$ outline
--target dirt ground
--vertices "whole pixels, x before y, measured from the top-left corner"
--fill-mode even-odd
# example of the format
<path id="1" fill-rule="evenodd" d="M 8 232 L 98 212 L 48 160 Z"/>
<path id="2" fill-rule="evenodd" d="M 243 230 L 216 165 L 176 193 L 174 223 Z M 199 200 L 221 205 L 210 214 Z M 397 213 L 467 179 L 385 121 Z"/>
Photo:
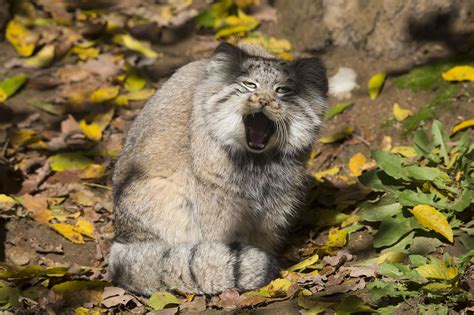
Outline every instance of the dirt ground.
<path id="1" fill-rule="evenodd" d="M 106 166 L 106 174 L 100 178 L 84 179 L 76 171 L 54 172 L 49 171 L 41 178 L 46 159 L 52 153 L 47 150 L 28 148 L 24 146 L 13 148 L 9 143 L 7 134 L 13 130 L 32 128 L 39 131 L 40 136 L 46 143 L 64 133 L 64 122 L 71 113 L 76 123 L 88 113 L 69 106 L 63 115 L 53 115 L 30 105 L 33 100 L 55 100 L 58 96 L 58 84 L 47 82 L 55 79 L 55 71 L 71 61 L 70 56 L 42 69 L 3 67 L 0 71 L 0 79 L 24 72 L 30 77 L 28 84 L 18 93 L 0 105 L 0 153 L 0 168 L 0 193 L 10 195 L 22 193 L 49 198 L 66 198 L 61 203 L 61 215 L 69 216 L 66 222 L 77 219 L 72 217 L 77 212 L 94 225 L 94 239 L 86 238 L 85 244 L 75 244 L 55 231 L 47 224 L 39 224 L 37 217 L 28 214 L 35 206 L 17 207 L 15 212 L 2 220 L 0 238 L 2 261 L 19 266 L 37 265 L 48 266 L 64 266 L 70 269 L 86 266 L 94 268 L 106 267 L 108 249 L 113 236 L 113 211 L 110 177 L 114 156 L 93 157 Z M 326 122 L 322 130 L 322 137 L 329 136 L 346 127 L 353 127 L 351 137 L 329 144 L 317 144 L 314 151 L 318 153 L 307 171 L 312 174 L 341 165 L 340 175 L 351 176 L 347 163 L 358 151 L 369 158 L 372 151 L 379 149 L 383 146 L 384 137 L 391 136 L 393 147 L 412 145 L 412 133 L 403 134 L 403 124 L 393 119 L 392 107 L 395 102 L 415 113 L 429 101 L 434 92 L 430 90 L 413 91 L 395 86 L 395 79 L 419 65 L 430 65 L 453 56 L 448 48 L 435 43 L 424 52 L 403 56 L 397 59 L 385 57 L 371 57 L 362 51 L 351 48 L 334 48 L 319 55 L 326 65 L 329 77 L 333 76 L 340 67 L 349 67 L 355 70 L 359 87 L 352 92 L 352 97 L 346 99 L 354 103 L 347 110 Z M 141 70 L 149 80 L 148 86 L 159 87 L 173 70 L 190 61 L 210 56 L 218 42 L 213 35 L 193 29 L 189 35 L 174 43 L 165 45 L 154 44 L 152 49 L 164 54 L 153 63 L 143 66 Z M 302 249 L 315 244 L 323 244 L 328 236 L 329 228 L 315 228 L 308 224 L 308 217 L 317 221 L 319 204 L 316 200 L 309 214 L 292 231 L 288 237 L 289 243 L 286 253 L 282 253 L 282 260 L 291 265 L 303 259 Z M 123 140 L 131 123 L 146 101 L 131 101 L 128 106 L 116 108 L 109 126 L 104 130 L 101 142 L 93 144 L 101 149 L 116 148 Z M 461 90 L 453 96 L 449 105 L 438 107 L 436 117 L 450 130 L 459 122 L 474 118 L 473 99 L 465 96 L 467 92 L 474 96 L 473 82 L 460 83 Z M 351 234 L 344 250 L 351 255 L 352 264 L 378 255 L 372 245 L 372 235 L 369 229 L 362 229 Z M 245 309 L 241 312 L 267 314 L 296 314 L 301 310 L 297 297 Z M 380 71 L 389 74 L 379 95 L 374 101 L 369 98 L 367 85 L 370 78 Z M 67 145 L 59 150 L 72 151 L 92 148 L 83 136 L 68 138 Z M 0 45 L 0 66 L 17 57 L 14 47 L 4 40 Z M 328 185 L 319 184 L 323 204 L 337 197 L 331 189 Z M 465 251 L 458 239 L 452 246 L 443 247 L 440 254 L 447 252 L 457 256 Z M 126 311 L 145 312 L 145 308 L 125 304 L 108 312 Z M 361 188 L 351 187 L 355 202 L 364 199 L 368 193 Z M 206 313 L 219 313 L 229 309 L 217 303 L 211 308 L 207 308 Z M 401 307 L 397 313 L 417 313 L 416 303 L 412 302 L 411 308 Z M 106 279 L 107 275 L 102 271 L 101 275 L 94 274 L 87 279 Z M 342 102 L 330 95 L 330 105 Z M 310 54 L 306 52 L 293 51 L 295 56 Z M 24 184 L 28 179 L 33 182 L 31 188 Z M 37 303 L 30 302 L 34 309 L 39 307 Z M 349 212 L 357 209 L 353 202 Z M 85 303 L 74 307 L 84 306 L 88 307 L 92 305 Z M 32 280 L 21 285 L 32 284 Z M 423 124 L 431 125 L 429 120 Z"/>

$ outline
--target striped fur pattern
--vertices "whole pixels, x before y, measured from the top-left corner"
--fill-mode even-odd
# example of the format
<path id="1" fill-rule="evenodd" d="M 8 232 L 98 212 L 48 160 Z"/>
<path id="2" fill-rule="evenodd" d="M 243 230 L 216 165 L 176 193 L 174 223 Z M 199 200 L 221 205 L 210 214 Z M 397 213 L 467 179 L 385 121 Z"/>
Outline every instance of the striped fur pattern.
<path id="1" fill-rule="evenodd" d="M 116 235 L 108 263 L 115 283 L 137 293 L 149 295 L 158 290 L 178 290 L 189 293 L 214 294 L 230 288 L 245 291 L 260 287 L 279 276 L 279 265 L 274 257 L 282 243 L 285 232 L 294 219 L 305 198 L 306 183 L 305 166 L 312 145 L 317 137 L 326 105 L 327 81 L 324 67 L 317 58 L 308 58 L 289 62 L 276 59 L 263 50 L 253 46 L 237 47 L 224 43 L 219 46 L 211 59 L 193 62 L 179 69 L 148 102 L 130 129 L 124 148 L 117 162 L 113 175 Z M 276 127 L 264 149 L 253 149 L 246 139 L 244 116 L 262 112 Z"/>

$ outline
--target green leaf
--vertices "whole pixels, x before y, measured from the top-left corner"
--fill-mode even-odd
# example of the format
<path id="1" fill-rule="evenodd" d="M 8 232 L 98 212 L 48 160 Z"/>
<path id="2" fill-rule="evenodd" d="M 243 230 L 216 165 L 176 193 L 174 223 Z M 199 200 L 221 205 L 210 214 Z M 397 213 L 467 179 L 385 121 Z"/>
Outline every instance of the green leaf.
<path id="1" fill-rule="evenodd" d="M 369 92 L 369 96 L 371 100 L 375 100 L 379 94 L 382 88 L 385 81 L 386 75 L 386 73 L 380 73 L 373 75 L 370 79 L 368 85 Z"/>
<path id="2" fill-rule="evenodd" d="M 398 193 L 399 202 L 404 206 L 416 206 L 420 204 L 424 204 L 432 206 L 439 209 L 447 209 L 447 204 L 445 200 L 441 200 L 435 201 L 436 196 L 433 193 L 427 194 L 419 192 L 415 192 L 410 190 L 404 190 Z"/>
<path id="3" fill-rule="evenodd" d="M 379 167 L 392 177 L 396 179 L 408 179 L 405 171 L 402 166 L 403 162 L 403 158 L 396 154 L 391 153 L 386 151 L 375 151 L 372 155 L 376 162 Z"/>
<path id="4" fill-rule="evenodd" d="M 86 168 L 90 165 L 94 164 L 92 160 L 86 157 L 83 153 L 79 152 L 70 152 L 66 153 L 61 153 L 51 156 L 48 160 L 50 161 L 52 170 L 57 172 L 73 170 L 82 170 Z"/>
<path id="5" fill-rule="evenodd" d="M 439 246 L 443 245 L 443 244 L 438 238 L 430 237 L 415 237 L 412 244 L 410 248 L 410 254 L 427 255 L 436 251 Z"/>
<path id="6" fill-rule="evenodd" d="M 474 191 L 468 188 L 467 188 L 462 191 L 461 195 L 457 197 L 449 208 L 458 212 L 461 212 L 468 208 L 471 204 L 471 200 L 474 198 Z"/>
<path id="7" fill-rule="evenodd" d="M 370 222 L 381 221 L 388 217 L 393 216 L 401 212 L 402 208 L 401 204 L 397 202 L 392 198 L 386 197 L 375 203 L 364 202 L 358 206 L 362 209 L 357 214 L 363 219 Z"/>
<path id="8" fill-rule="evenodd" d="M 18 291 L 18 289 L 10 287 L 5 283 L 4 282 L 0 282 L 0 309 L 7 309 L 11 307 L 18 307 L 20 304 L 19 299 L 20 295 Z"/>
<path id="9" fill-rule="evenodd" d="M 96 280 L 71 280 L 73 281 L 68 281 L 55 285 L 51 289 L 56 293 L 64 294 L 67 293 L 75 293 L 81 290 L 94 290 L 101 289 L 107 286 L 111 286 L 109 282 Z"/>
<path id="10" fill-rule="evenodd" d="M 448 137 L 446 133 L 445 133 L 443 129 L 443 125 L 440 121 L 436 120 L 434 121 L 433 122 L 432 127 L 433 141 L 435 146 L 439 146 L 441 155 L 444 159 L 444 163 L 446 166 L 450 163 L 448 155 L 448 150 L 447 150 L 445 142 Z"/>
<path id="11" fill-rule="evenodd" d="M 404 168 L 405 171 L 408 176 L 409 177 L 416 180 L 427 181 L 432 181 L 439 177 L 443 176 L 443 173 L 438 169 L 433 167 L 421 167 L 413 165 Z M 447 175 L 444 174 L 446 177 Z"/>
<path id="12" fill-rule="evenodd" d="M 433 149 L 433 146 L 427 134 L 421 129 L 416 129 L 413 141 L 413 145 L 417 154 L 418 157 L 422 157 L 422 156 L 431 160 L 431 153 Z M 439 159 L 434 161 L 435 162 L 439 162 Z"/>
<path id="13" fill-rule="evenodd" d="M 473 250 L 474 248 L 474 237 L 467 235 L 461 235 L 459 238 L 462 243 L 467 250 Z"/>
<path id="14" fill-rule="evenodd" d="M 180 305 L 181 301 L 173 295 L 167 292 L 155 292 L 150 298 L 146 304 L 155 310 L 162 310 L 168 306 Z"/>
<path id="15" fill-rule="evenodd" d="M 350 296 L 343 298 L 341 301 L 336 304 L 335 310 L 336 314 L 345 315 L 356 313 L 372 313 L 375 311 L 370 306 L 366 305 L 366 304 L 363 299 L 357 296 Z"/>
<path id="16" fill-rule="evenodd" d="M 384 192 L 397 193 L 402 186 L 400 186 L 398 181 L 388 175 L 384 171 L 378 170 L 371 170 L 364 173 L 359 177 L 359 181 L 365 186 L 370 188 L 374 191 L 380 192 Z"/>
<path id="17" fill-rule="evenodd" d="M 353 104 L 353 102 L 345 102 L 343 103 L 339 103 L 330 107 L 326 112 L 324 118 L 325 121 L 327 121 L 346 110 L 347 108 Z"/>
<path id="18" fill-rule="evenodd" d="M 426 305 L 422 304 L 418 304 L 418 308 L 420 315 L 448 315 L 448 306 L 445 304 L 430 304 Z"/>
<path id="19" fill-rule="evenodd" d="M 421 90 L 425 90 L 430 89 L 434 84 L 442 82 L 441 73 L 449 69 L 449 65 L 435 65 L 433 66 L 426 66 L 420 67 L 413 69 L 408 73 L 399 77 L 394 80 L 395 85 L 400 88 L 408 88 L 415 92 Z"/>
<path id="20" fill-rule="evenodd" d="M 28 78 L 26 74 L 20 74 L 15 76 L 8 78 L 5 79 L 0 82 L 0 103 L 2 103 L 9 97 L 16 93 L 26 82 Z"/>
<path id="21" fill-rule="evenodd" d="M 409 259 L 412 265 L 419 266 L 424 265 L 428 263 L 428 259 L 426 257 L 419 255 L 411 255 L 410 254 Z"/>
<path id="22" fill-rule="evenodd" d="M 400 215 L 393 218 L 391 217 L 385 218 L 382 222 L 377 232 L 374 236 L 373 245 L 376 248 L 378 248 L 392 245 L 396 242 L 402 237 L 409 232 L 418 227 L 415 218 L 408 219 Z"/>

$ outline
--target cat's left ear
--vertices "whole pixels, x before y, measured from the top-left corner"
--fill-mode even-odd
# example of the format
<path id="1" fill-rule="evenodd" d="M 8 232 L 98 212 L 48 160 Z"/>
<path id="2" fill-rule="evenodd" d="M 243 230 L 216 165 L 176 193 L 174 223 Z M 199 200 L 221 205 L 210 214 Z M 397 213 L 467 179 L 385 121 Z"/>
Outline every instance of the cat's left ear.
<path id="1" fill-rule="evenodd" d="M 326 69 L 324 65 L 319 58 L 302 58 L 291 62 L 290 65 L 293 71 L 296 80 L 306 88 L 313 89 L 317 89 L 317 91 L 326 97 L 328 92 L 328 82 L 326 73 Z"/>

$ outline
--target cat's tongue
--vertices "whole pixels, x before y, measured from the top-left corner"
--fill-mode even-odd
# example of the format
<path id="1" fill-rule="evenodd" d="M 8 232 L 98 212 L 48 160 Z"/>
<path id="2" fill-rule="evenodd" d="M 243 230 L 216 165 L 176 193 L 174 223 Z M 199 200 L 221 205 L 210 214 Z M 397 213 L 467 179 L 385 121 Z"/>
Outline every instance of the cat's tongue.
<path id="1" fill-rule="evenodd" d="M 255 150 L 260 150 L 264 149 L 273 133 L 273 124 L 271 120 L 266 117 L 264 113 L 255 113 L 257 114 L 248 115 L 244 117 L 244 123 L 246 131 L 247 143 L 249 147 Z"/>

